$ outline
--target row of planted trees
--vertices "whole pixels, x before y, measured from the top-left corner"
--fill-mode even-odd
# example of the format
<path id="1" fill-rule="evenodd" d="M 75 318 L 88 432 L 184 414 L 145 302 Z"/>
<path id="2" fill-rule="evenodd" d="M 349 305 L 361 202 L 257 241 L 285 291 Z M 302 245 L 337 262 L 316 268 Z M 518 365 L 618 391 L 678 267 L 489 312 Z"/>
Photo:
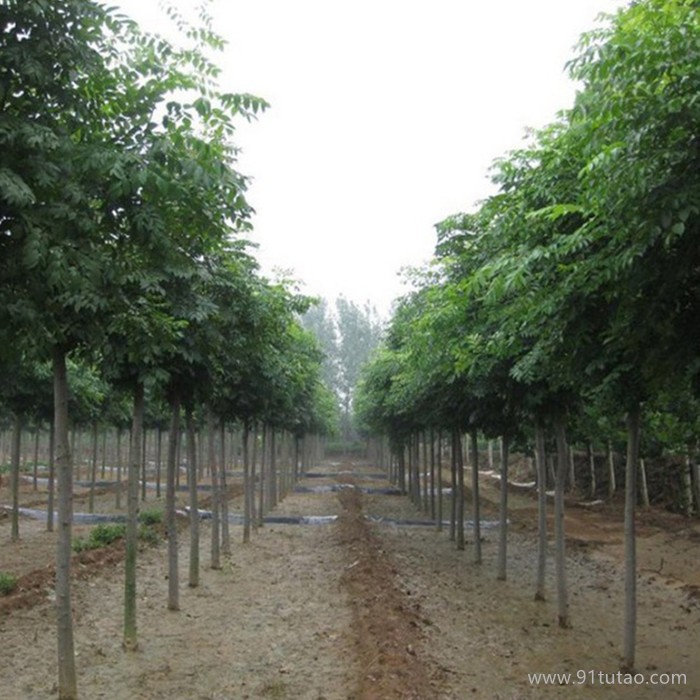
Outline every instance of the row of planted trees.
<path id="1" fill-rule="evenodd" d="M 167 448 L 168 533 L 171 538 L 170 607 L 177 607 L 173 484 L 182 419 L 191 469 L 196 464 L 195 415 L 208 425 L 237 423 L 246 432 L 264 424 L 291 433 L 295 439 L 326 429 L 332 419 L 333 400 L 320 381 L 318 348 L 297 319 L 309 304 L 283 284 L 273 284 L 261 277 L 243 235 L 250 227 L 251 209 L 245 198 L 247 179 L 236 170 L 235 121 L 252 118 L 267 105 L 252 95 L 227 93 L 218 82 L 220 70 L 211 56 L 223 46 L 203 5 L 195 25 L 172 9 L 167 12 L 180 30 L 179 44 L 142 32 L 136 24 L 91 0 L 0 0 L 0 326 L 0 403 L 14 422 L 12 455 L 16 468 L 23 420 L 51 422 L 58 497 L 56 594 L 60 698 L 77 697 L 70 586 L 73 467 L 69 438 L 71 397 L 76 395 L 76 376 L 91 375 L 95 413 L 127 392 L 131 406 L 124 646 L 136 646 L 135 569 L 138 490 L 145 406 L 167 406 L 170 438 Z M 115 427 L 123 424 L 123 408 L 115 408 Z M 52 386 L 53 408 L 49 412 L 45 394 Z M 198 513 L 193 489 L 193 529 Z"/>
<path id="2" fill-rule="evenodd" d="M 700 145 L 698 137 L 700 122 L 700 12 L 695 1 L 640 0 L 583 36 L 568 70 L 580 86 L 573 108 L 561 113 L 553 124 L 530 135 L 526 145 L 496 162 L 492 173 L 499 190 L 472 213 L 452 215 L 437 226 L 438 242 L 433 263 L 416 277 L 416 289 L 397 306 L 384 348 L 366 370 L 358 396 L 358 410 L 368 429 L 388 436 L 397 457 L 399 477 L 406 450 L 418 434 L 440 430 L 452 433 L 457 494 L 463 481 L 461 436 L 468 435 L 471 445 L 475 524 L 478 528 L 478 435 L 502 437 L 499 578 L 505 577 L 508 449 L 514 444 L 535 450 L 540 509 L 540 560 L 537 567 L 537 599 L 544 598 L 543 559 L 546 553 L 545 454 L 556 453 L 555 525 L 559 624 L 570 626 L 566 581 L 563 510 L 570 442 L 604 448 L 623 430 L 626 436 L 625 503 L 626 546 L 624 668 L 634 667 L 636 624 L 635 510 L 642 426 L 651 450 L 682 453 L 685 509 L 700 509 L 700 488 L 696 458 L 700 414 L 698 320 L 700 309 Z"/>

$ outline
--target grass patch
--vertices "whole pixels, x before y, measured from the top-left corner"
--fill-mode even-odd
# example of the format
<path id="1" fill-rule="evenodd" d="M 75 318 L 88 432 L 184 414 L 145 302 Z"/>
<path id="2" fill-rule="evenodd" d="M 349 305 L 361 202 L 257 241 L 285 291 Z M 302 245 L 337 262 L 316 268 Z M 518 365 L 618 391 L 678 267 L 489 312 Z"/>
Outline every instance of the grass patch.
<path id="1" fill-rule="evenodd" d="M 18 582 L 18 578 L 10 573 L 4 572 L 0 572 L 0 595 L 4 596 L 10 594 L 14 592 L 17 586 Z"/>
<path id="2" fill-rule="evenodd" d="M 72 546 L 73 551 L 78 552 L 100 548 L 108 545 L 115 541 L 124 537 L 126 533 L 126 525 L 119 523 L 117 524 L 100 524 L 95 526 L 91 531 L 88 537 L 84 538 L 77 538 L 73 541 Z"/>

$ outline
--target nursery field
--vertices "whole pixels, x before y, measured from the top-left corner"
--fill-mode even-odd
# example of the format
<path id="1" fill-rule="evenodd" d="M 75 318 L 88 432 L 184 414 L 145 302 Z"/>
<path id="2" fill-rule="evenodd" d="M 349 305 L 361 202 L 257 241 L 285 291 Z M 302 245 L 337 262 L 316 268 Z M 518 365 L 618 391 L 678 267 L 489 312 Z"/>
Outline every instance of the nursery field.
<path id="1" fill-rule="evenodd" d="M 484 563 L 474 566 L 469 547 L 457 552 L 452 541 L 402 496 L 380 492 L 389 486 L 372 465 L 323 463 L 315 468 L 279 506 L 246 546 L 241 543 L 241 525 L 232 525 L 233 553 L 218 571 L 208 567 L 208 520 L 202 523 L 203 570 L 198 588 L 182 586 L 179 612 L 166 611 L 166 543 L 144 546 L 138 564 L 139 650 L 128 653 L 122 650 L 123 569 L 121 544 L 74 555 L 74 610 L 79 696 L 115 699 L 288 699 L 292 700 L 522 698 L 694 698 L 700 693 L 697 651 L 700 646 L 700 569 L 698 565 L 699 523 L 656 510 L 640 512 L 638 541 L 639 595 L 638 665 L 633 679 L 618 674 L 622 628 L 622 519 L 616 505 L 585 507 L 570 503 L 566 520 L 572 629 L 557 628 L 554 583 L 547 602 L 534 602 L 536 503 L 528 489 L 511 489 L 508 581 L 495 580 L 497 482 L 483 473 Z M 54 537 L 40 520 L 22 517 L 20 542 L 10 542 L 9 517 L 0 510 L 0 569 L 20 576 L 19 592 L 0 598 L 0 636 L 4 642 L 0 682 L 3 697 L 31 700 L 56 697 L 57 688 L 55 624 L 51 595 Z M 45 492 L 24 483 L 21 496 L 22 504 L 45 508 Z M 114 511 L 114 495 L 107 487 L 95 495 L 96 512 Z M 186 567 L 189 543 L 185 527 L 181 532 L 181 567 Z M 234 478 L 231 501 L 233 514 L 242 508 Z M 337 516 L 296 524 L 292 516 Z M 87 494 L 76 493 L 75 512 L 82 512 Z M 143 509 L 157 508 L 159 501 L 150 492 Z M 91 525 L 78 525 L 75 535 L 86 537 Z M 0 503 L 8 504 L 8 490 L 2 488 Z M 532 674 L 561 674 L 550 679 Z"/>

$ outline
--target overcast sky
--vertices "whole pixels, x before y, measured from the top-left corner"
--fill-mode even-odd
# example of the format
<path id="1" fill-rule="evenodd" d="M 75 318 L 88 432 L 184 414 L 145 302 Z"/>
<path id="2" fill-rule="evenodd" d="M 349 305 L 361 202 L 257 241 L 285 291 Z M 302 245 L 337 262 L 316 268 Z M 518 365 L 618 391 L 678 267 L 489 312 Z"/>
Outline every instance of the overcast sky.
<path id="1" fill-rule="evenodd" d="M 575 89 L 563 70 L 581 33 L 596 26 L 596 15 L 627 5 L 621 0 L 214 0 L 215 28 L 229 43 L 221 61 L 225 89 L 258 94 L 272 106 L 255 124 L 240 126 L 238 143 L 243 149 L 238 169 L 254 178 L 248 198 L 256 210 L 254 240 L 259 243 L 258 259 L 268 274 L 275 268 L 291 269 L 307 293 L 333 298 L 341 293 L 359 302 L 372 301 L 383 313 L 402 289 L 399 272 L 402 267 L 419 265 L 430 257 L 435 243 L 434 224 L 454 212 L 474 209 L 475 202 L 492 192 L 487 170 L 494 159 L 520 145 L 526 128 L 543 126 L 572 103 Z M 114 2 L 149 30 L 167 26 L 156 0 L 120 0 Z M 182 7 L 195 5 L 195 0 L 177 0 Z"/>

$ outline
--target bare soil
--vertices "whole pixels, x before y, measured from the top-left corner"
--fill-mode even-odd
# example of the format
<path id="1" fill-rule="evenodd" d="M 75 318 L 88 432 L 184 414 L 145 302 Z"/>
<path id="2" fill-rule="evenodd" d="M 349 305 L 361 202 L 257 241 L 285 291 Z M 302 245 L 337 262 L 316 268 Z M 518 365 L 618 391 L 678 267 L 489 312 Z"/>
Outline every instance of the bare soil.
<path id="1" fill-rule="evenodd" d="M 266 525 L 254 533 L 251 544 L 241 545 L 241 527 L 232 526 L 233 554 L 218 571 L 208 567 L 209 525 L 203 521 L 201 584 L 195 589 L 186 586 L 189 543 L 186 529 L 180 533 L 181 611 L 167 612 L 166 544 L 144 548 L 139 557 L 139 650 L 129 653 L 122 650 L 123 563 L 121 545 L 75 556 L 73 601 L 79 690 L 82 698 L 137 699 L 441 700 L 541 698 L 700 698 L 700 557 L 700 524 L 659 510 L 639 512 L 639 595 L 637 671 L 643 685 L 615 681 L 622 638 L 622 523 L 620 503 L 586 508 L 570 502 L 566 518 L 572 630 L 557 628 L 553 569 L 548 602 L 534 602 L 536 509 L 531 491 L 511 489 L 508 581 L 495 581 L 496 530 L 484 530 L 483 564 L 472 564 L 471 542 L 463 552 L 433 526 L 400 526 L 370 522 L 364 515 L 427 520 L 405 497 L 360 493 L 352 485 L 378 487 L 388 484 L 361 477 L 379 470 L 368 465 L 324 464 L 318 470 L 338 473 L 334 480 L 305 479 L 306 486 L 343 482 L 349 487 L 338 493 L 292 493 L 280 503 L 275 513 L 293 515 L 338 515 L 336 522 L 320 525 Z M 0 599 L 0 636 L 3 652 L 0 668 L 0 699 L 40 700 L 56 697 L 56 644 L 52 598 L 55 539 L 43 522 L 22 518 L 19 542 L 10 542 L 10 520 L 0 506 L 0 570 L 20 576 L 20 591 Z M 482 476 L 485 517 L 494 515 L 498 484 Z M 685 683 L 664 686 L 647 683 L 653 674 L 685 673 Z M 573 674 L 570 682 L 537 683 L 527 675 L 540 672 Z M 21 502 L 43 505 L 46 493 L 23 484 Z M 114 494 L 104 490 L 96 496 L 96 511 L 114 511 Z M 77 492 L 75 511 L 87 511 L 87 492 Z M 0 505 L 10 503 L 5 485 L 0 490 Z M 241 507 L 234 483 L 233 511 Z M 144 508 L 157 504 L 151 492 Z M 75 534 L 86 534 L 88 526 L 78 526 Z"/>

